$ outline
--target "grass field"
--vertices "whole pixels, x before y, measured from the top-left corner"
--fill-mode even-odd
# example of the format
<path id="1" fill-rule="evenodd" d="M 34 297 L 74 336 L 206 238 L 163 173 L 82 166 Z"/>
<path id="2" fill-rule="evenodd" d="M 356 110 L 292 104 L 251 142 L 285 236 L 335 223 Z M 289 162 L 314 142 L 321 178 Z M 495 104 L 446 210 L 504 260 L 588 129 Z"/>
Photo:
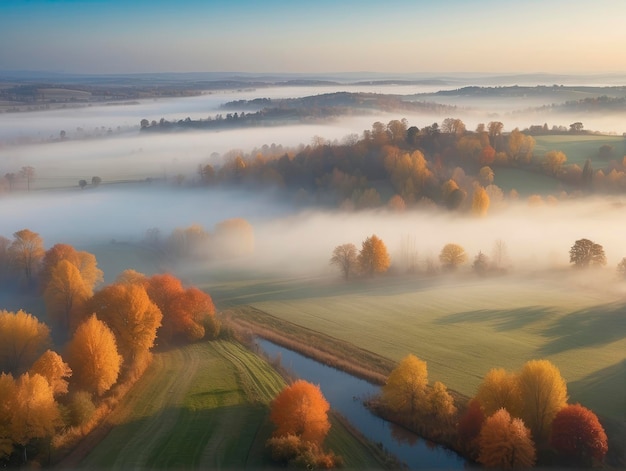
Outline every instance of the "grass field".
<path id="1" fill-rule="evenodd" d="M 603 145 L 608 145 L 613 146 L 614 150 L 611 159 L 621 161 L 626 154 L 626 138 L 619 136 L 589 135 L 547 135 L 545 136 L 534 136 L 536 143 L 534 150 L 535 157 L 541 158 L 547 152 L 553 150 L 561 151 L 565 153 L 567 157 L 567 163 L 575 163 L 582 167 L 588 157 L 590 158 L 595 169 L 604 165 L 608 162 L 598 159 L 599 148 Z"/>
<path id="2" fill-rule="evenodd" d="M 269 403 L 285 383 L 267 363 L 238 344 L 221 341 L 197 344 L 155 355 L 154 362 L 122 403 L 108 419 L 115 425 L 105 438 L 76 466 L 91 469 L 113 468 L 122 469 L 153 468 L 171 469 L 272 468 L 265 454 L 265 441 L 271 434 L 273 427 L 268 418 Z M 338 423 L 334 423 L 326 442 L 327 446 L 343 456 L 348 467 L 365 469 L 381 467 L 368 450 Z"/>
<path id="3" fill-rule="evenodd" d="M 548 279 L 527 279 L 520 277 L 481 280 L 458 278 L 436 282 L 430 279 L 388 277 L 363 283 L 347 284 L 318 280 L 252 280 L 235 283 L 208 283 L 205 287 L 213 296 L 219 307 L 248 304 L 277 317 L 348 342 L 397 362 L 410 352 L 427 361 L 431 380 L 438 380 L 465 395 L 473 395 L 484 374 L 494 366 L 515 370 L 531 359 L 545 358 L 557 365 L 568 384 L 571 400 L 579 401 L 603 415 L 622 421 L 626 412 L 626 303 L 614 294 Z"/>

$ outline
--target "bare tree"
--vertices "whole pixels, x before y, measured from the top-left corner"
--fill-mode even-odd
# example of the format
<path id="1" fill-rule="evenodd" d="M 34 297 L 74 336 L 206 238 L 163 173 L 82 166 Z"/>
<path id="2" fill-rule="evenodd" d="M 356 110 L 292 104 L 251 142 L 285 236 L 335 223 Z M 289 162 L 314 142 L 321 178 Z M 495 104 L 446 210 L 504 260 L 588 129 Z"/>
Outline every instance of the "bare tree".
<path id="1" fill-rule="evenodd" d="M 358 253 L 355 245 L 350 243 L 338 246 L 334 249 L 333 254 L 330 260 L 330 263 L 339 267 L 345 279 L 347 280 L 357 267 L 357 257 Z"/>

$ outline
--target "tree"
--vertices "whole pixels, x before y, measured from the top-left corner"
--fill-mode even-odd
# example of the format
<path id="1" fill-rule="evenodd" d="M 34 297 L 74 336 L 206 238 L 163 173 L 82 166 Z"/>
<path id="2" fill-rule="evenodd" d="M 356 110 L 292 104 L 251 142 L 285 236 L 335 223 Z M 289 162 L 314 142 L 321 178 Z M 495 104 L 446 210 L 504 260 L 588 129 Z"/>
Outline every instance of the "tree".
<path id="1" fill-rule="evenodd" d="M 357 250 L 354 244 L 349 243 L 337 246 L 334 250 L 330 260 L 330 264 L 338 266 L 343 276 L 347 281 L 350 277 L 356 269 L 358 260 Z"/>
<path id="2" fill-rule="evenodd" d="M 476 274 L 483 276 L 489 271 L 489 257 L 480 250 L 476 256 L 472 265 L 472 268 Z"/>
<path id="3" fill-rule="evenodd" d="M 471 399 L 466 410 L 460 417 L 457 426 L 457 431 L 460 443 L 473 459 L 476 459 L 478 455 L 478 438 L 485 419 L 485 415 L 479 401 L 475 399 Z"/>
<path id="4" fill-rule="evenodd" d="M 60 411 L 53 394 L 53 388 L 44 377 L 38 374 L 32 375 L 25 373 L 16 380 L 16 397 L 13 403 L 14 411 L 11 424 L 11 436 L 13 441 L 23 447 L 24 453 L 24 461 L 26 461 L 26 446 L 32 439 L 52 436 L 56 427 L 62 424 Z"/>
<path id="5" fill-rule="evenodd" d="M 497 239 L 494 243 L 492 254 L 492 260 L 494 268 L 498 270 L 504 270 L 509 263 L 508 259 L 506 243 L 501 239 Z"/>
<path id="6" fill-rule="evenodd" d="M 54 396 L 68 393 L 68 381 L 64 378 L 70 378 L 72 371 L 68 364 L 64 362 L 61 356 L 55 352 L 48 350 L 32 365 L 29 371 L 30 375 L 38 374 L 43 376 L 51 386 Z"/>
<path id="7" fill-rule="evenodd" d="M 4 174 L 4 177 L 7 181 L 9 184 L 9 191 L 12 191 L 13 189 L 16 177 L 15 173 L 9 173 L 11 172 Z"/>
<path id="8" fill-rule="evenodd" d="M 27 191 L 30 191 L 30 184 L 32 180 L 33 180 L 35 175 L 35 171 L 34 167 L 30 166 L 23 166 L 20 171 L 20 175 L 21 177 L 26 179 L 27 181 Z"/>
<path id="9" fill-rule="evenodd" d="M 478 461 L 486 467 L 505 469 L 530 468 L 534 465 L 536 458 L 536 452 L 529 430 L 521 419 L 516 418 L 512 419 L 509 413 L 505 409 L 501 409 L 486 419 L 479 436 L 479 454 Z"/>
<path id="10" fill-rule="evenodd" d="M 447 422 L 456 414 L 457 410 L 454 404 L 454 400 L 443 383 L 436 381 L 430 390 L 427 395 L 427 400 L 429 413 L 436 419 L 438 423 Z"/>
<path id="11" fill-rule="evenodd" d="M 45 252 L 42 239 L 38 234 L 27 229 L 24 229 L 13 233 L 14 239 L 8 250 L 12 264 L 18 271 L 22 272 L 27 284 L 31 284 L 38 269 Z"/>
<path id="12" fill-rule="evenodd" d="M 460 265 L 466 262 L 467 258 L 467 255 L 464 249 L 459 244 L 450 243 L 445 245 L 439 255 L 439 259 L 445 269 L 451 271 L 455 270 Z"/>
<path id="13" fill-rule="evenodd" d="M 238 256 L 249 255 L 253 253 L 255 243 L 253 227 L 248 221 L 242 218 L 233 218 L 218 223 L 215 228 L 215 234 L 213 248 L 214 255 L 221 257 L 234 257 Z"/>
<path id="14" fill-rule="evenodd" d="M 573 459 L 573 463 L 591 465 L 592 458 L 602 461 L 608 450 L 608 438 L 596 415 L 590 410 L 578 404 L 564 406 L 556 415 L 552 424 L 551 444 L 559 453 Z"/>
<path id="15" fill-rule="evenodd" d="M 390 198 L 387 204 L 387 206 L 390 210 L 398 212 L 402 212 L 406 209 L 406 205 L 405 201 L 401 196 L 396 194 Z"/>
<path id="16" fill-rule="evenodd" d="M 626 279 L 626 257 L 625 257 L 618 263 L 617 268 L 617 272 L 621 279 Z"/>
<path id="17" fill-rule="evenodd" d="M 129 365 L 136 359 L 137 354 L 149 351 L 155 343 L 157 330 L 161 325 L 163 316 L 160 309 L 149 297 L 143 285 L 117 283 L 108 286 L 94 294 L 89 304 L 90 310 L 109 326 L 115 335 L 120 353 Z"/>
<path id="18" fill-rule="evenodd" d="M 66 260 L 61 260 L 56 266 L 52 272 L 51 277 L 44 291 L 44 299 L 48 316 L 52 320 L 54 320 L 62 326 L 65 331 L 73 330 L 80 322 L 83 315 L 85 306 L 91 295 L 91 291 L 85 284 L 77 267 Z"/>
<path id="19" fill-rule="evenodd" d="M 604 250 L 601 244 L 597 244 L 588 239 L 581 239 L 576 241 L 570 250 L 570 263 L 574 263 L 575 268 L 585 268 L 591 266 L 601 266 L 606 265 L 606 258 Z"/>
<path id="20" fill-rule="evenodd" d="M 271 403 L 270 418 L 276 427 L 274 436 L 285 436 L 289 434 L 296 435 L 304 441 L 308 441 L 320 445 L 323 441 L 330 428 L 330 424 L 327 414 L 330 406 L 324 397 L 319 387 L 303 380 L 298 380 L 283 389 Z"/>
<path id="21" fill-rule="evenodd" d="M 359 252 L 358 259 L 359 266 L 362 272 L 368 276 L 372 276 L 375 274 L 385 273 L 388 269 L 390 265 L 390 258 L 385 245 L 383 241 L 374 234 L 363 241 L 361 251 Z"/>
<path id="22" fill-rule="evenodd" d="M 557 151 L 553 150 L 546 153 L 544 159 L 543 164 L 546 169 L 552 176 L 557 176 L 558 172 L 562 166 L 567 160 L 566 155 L 561 151 Z"/>
<path id="23" fill-rule="evenodd" d="M 479 175 L 480 183 L 485 186 L 492 184 L 494 180 L 495 176 L 495 174 L 491 168 L 491 167 L 487 166 L 483 166 L 479 171 Z"/>
<path id="24" fill-rule="evenodd" d="M 13 442 L 11 438 L 11 427 L 12 417 L 15 411 L 14 402 L 17 394 L 15 381 L 12 374 L 0 373 L 0 460 L 11 455 L 13 448 Z"/>
<path id="25" fill-rule="evenodd" d="M 547 360 L 533 360 L 524 364 L 518 376 L 518 381 L 522 402 L 521 417 L 532 432 L 535 443 L 545 443 L 548 439 L 552 422 L 556 415 L 566 404 L 568 398 L 566 384 L 557 367 Z"/>
<path id="26" fill-rule="evenodd" d="M 519 416 L 522 408 L 522 400 L 518 382 L 517 375 L 509 372 L 501 368 L 496 368 L 489 371 L 484 377 L 482 382 L 479 386 L 475 399 L 480 403 L 486 416 L 490 416 L 500 409 L 506 409 L 512 416 Z"/>
<path id="27" fill-rule="evenodd" d="M 581 181 L 582 187 L 586 189 L 590 189 L 592 185 L 593 177 L 593 170 L 591 161 L 588 157 L 585 162 L 584 166 L 582 170 Z"/>
<path id="28" fill-rule="evenodd" d="M 51 277 L 52 272 L 60 261 L 65 260 L 74 265 L 79 271 L 81 277 L 91 296 L 94 288 L 97 284 L 103 281 L 103 272 L 98 268 L 96 258 L 93 254 L 83 251 L 78 251 L 72 246 L 68 244 L 56 244 L 46 251 L 42 261 L 42 266 L 40 275 L 41 285 L 45 289 Z"/>
<path id="29" fill-rule="evenodd" d="M 428 383 L 427 363 L 410 354 L 403 358 L 389 375 L 386 382 L 381 391 L 382 395 L 382 401 L 395 413 L 408 415 L 411 419 L 415 419 L 418 413 L 423 410 L 425 404 L 426 392 L 426 387 Z"/>
<path id="30" fill-rule="evenodd" d="M 570 132 L 574 133 L 578 133 L 582 131 L 584 127 L 582 122 L 576 122 L 571 124 L 570 125 Z"/>
<path id="31" fill-rule="evenodd" d="M 79 187 L 84 190 L 84 189 L 87 185 L 87 181 L 83 179 L 80 179 L 78 183 Z"/>
<path id="32" fill-rule="evenodd" d="M 92 315 L 78 327 L 67 348 L 67 360 L 73 372 L 72 383 L 81 388 L 100 396 L 110 389 L 117 380 L 122 362 L 122 358 L 118 353 L 115 337 L 111 329 L 94 315 Z"/>
<path id="33" fill-rule="evenodd" d="M 49 327 L 40 322 L 33 316 L 21 310 L 15 313 L 3 310 L 0 313 L 0 371 L 19 374 L 27 370 L 51 343 Z"/>
<path id="34" fill-rule="evenodd" d="M 473 214 L 477 216 L 482 217 L 486 216 L 489 206 L 490 202 L 488 194 L 482 186 L 477 183 L 474 187 L 474 191 L 472 201 L 472 210 Z"/>
<path id="35" fill-rule="evenodd" d="M 101 177 L 97 176 L 93 176 L 91 182 L 94 187 L 98 187 L 101 183 L 102 181 Z"/>

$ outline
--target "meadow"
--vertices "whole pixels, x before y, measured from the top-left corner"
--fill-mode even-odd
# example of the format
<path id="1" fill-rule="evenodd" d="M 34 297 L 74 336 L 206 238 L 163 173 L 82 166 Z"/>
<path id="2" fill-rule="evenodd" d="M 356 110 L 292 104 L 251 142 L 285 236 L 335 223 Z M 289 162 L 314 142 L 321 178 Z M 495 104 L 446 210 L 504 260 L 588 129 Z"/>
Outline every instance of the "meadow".
<path id="1" fill-rule="evenodd" d="M 599 160 L 598 155 L 600 147 L 604 145 L 608 145 L 613 147 L 613 151 L 611 160 L 621 161 L 626 153 L 626 139 L 622 136 L 594 135 L 542 135 L 540 136 L 533 136 L 536 142 L 534 152 L 536 158 L 540 158 L 547 152 L 553 150 L 562 151 L 567 155 L 567 164 L 578 164 L 582 169 L 587 159 L 591 159 L 592 163 L 595 167 L 600 167 L 606 165 L 607 161 Z"/>
<path id="2" fill-rule="evenodd" d="M 213 469 L 224 468 L 272 468 L 265 446 L 265 440 L 272 434 L 273 426 L 269 420 L 269 403 L 286 383 L 268 363 L 238 344 L 224 341 L 195 344 L 155 354 L 153 363 L 121 404 L 106 420 L 104 427 L 111 430 L 85 457 L 85 450 L 80 446 L 59 464 L 62 468 L 111 469 L 146 468 L 180 469 L 185 468 Z M 347 468 L 379 468 L 381 464 L 367 446 L 353 436 L 338 420 L 334 419 L 326 445 L 344 458 Z"/>

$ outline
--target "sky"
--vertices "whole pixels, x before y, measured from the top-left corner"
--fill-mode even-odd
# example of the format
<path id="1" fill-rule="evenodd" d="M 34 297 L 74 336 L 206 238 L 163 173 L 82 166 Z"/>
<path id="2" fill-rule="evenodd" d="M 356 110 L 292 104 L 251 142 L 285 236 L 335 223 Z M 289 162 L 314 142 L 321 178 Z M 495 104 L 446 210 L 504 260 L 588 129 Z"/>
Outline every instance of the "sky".
<path id="1" fill-rule="evenodd" d="M 437 0 L 395 0 L 391 2 L 362 0 L 68 0 L 0 0 L 0 71 L 49 71 L 66 73 L 109 74 L 171 72 L 225 72 L 326 74 L 350 72 L 372 72 L 406 74 L 490 73 L 542 73 L 575 74 L 626 73 L 623 51 L 626 44 L 626 2 L 622 0 L 598 0 L 583 2 L 567 0 Z"/>

